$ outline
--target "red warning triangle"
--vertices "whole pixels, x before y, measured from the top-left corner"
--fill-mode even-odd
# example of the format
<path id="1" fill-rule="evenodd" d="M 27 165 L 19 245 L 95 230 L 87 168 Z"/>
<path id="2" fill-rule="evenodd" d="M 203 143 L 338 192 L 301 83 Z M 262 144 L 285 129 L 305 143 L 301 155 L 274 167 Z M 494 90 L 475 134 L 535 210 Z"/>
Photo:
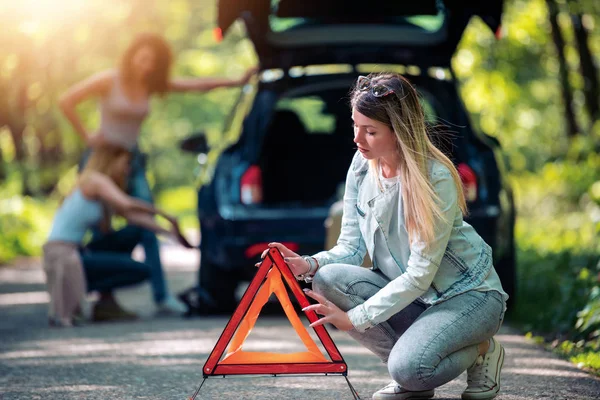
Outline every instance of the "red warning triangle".
<path id="1" fill-rule="evenodd" d="M 326 359 L 308 333 L 292 306 L 283 282 L 284 280 L 303 309 L 310 304 L 277 248 L 271 248 L 262 263 L 211 353 L 203 368 L 203 374 L 205 378 L 216 375 L 288 374 L 324 373 L 329 374 L 335 373 L 347 376 L 347 365 L 324 326 L 313 327 L 331 360 Z M 275 293 L 292 325 L 306 347 L 307 351 L 289 354 L 254 352 L 246 352 L 241 349 L 244 341 L 255 324 L 261 309 L 268 300 L 271 293 Z M 311 324 L 319 319 L 314 311 L 304 312 Z"/>

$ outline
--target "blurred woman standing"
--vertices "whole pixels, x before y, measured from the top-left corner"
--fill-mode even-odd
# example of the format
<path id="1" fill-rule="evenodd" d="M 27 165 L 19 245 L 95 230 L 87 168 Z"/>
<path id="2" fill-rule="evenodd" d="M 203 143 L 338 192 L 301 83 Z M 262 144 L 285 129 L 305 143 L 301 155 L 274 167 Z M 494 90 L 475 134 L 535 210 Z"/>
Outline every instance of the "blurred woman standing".
<path id="1" fill-rule="evenodd" d="M 163 96 L 170 92 L 203 92 L 222 87 L 233 87 L 245 84 L 257 70 L 253 68 L 248 70 L 240 79 L 206 78 L 170 79 L 170 71 L 173 61 L 172 52 L 169 45 L 161 36 L 154 34 L 142 34 L 137 36 L 125 51 L 118 68 L 99 73 L 71 87 L 61 98 L 60 105 L 63 112 L 82 139 L 92 148 L 104 144 L 110 144 L 122 147 L 132 152 L 131 174 L 127 192 L 133 196 L 152 203 L 152 195 L 146 176 L 145 155 L 139 151 L 138 140 L 142 124 L 150 112 L 150 99 L 154 96 Z M 154 234 L 144 228 L 141 232 L 141 243 L 144 249 L 146 263 L 150 266 L 153 295 L 159 313 L 183 313 L 187 308 L 172 296 L 168 291 L 160 258 L 158 242 Z M 76 112 L 76 105 L 89 98 L 97 98 L 100 104 L 100 125 L 95 133 L 88 133 Z M 85 165 L 90 149 L 82 158 L 81 167 Z M 96 231 L 93 239 L 99 239 L 101 235 Z M 104 240 L 108 246 L 110 241 Z"/>

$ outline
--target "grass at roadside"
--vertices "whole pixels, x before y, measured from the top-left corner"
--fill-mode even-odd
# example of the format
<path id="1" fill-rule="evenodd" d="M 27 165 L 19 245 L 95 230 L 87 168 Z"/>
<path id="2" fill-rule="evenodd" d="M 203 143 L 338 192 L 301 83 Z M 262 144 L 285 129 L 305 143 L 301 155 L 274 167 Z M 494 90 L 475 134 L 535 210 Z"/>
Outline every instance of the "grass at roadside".
<path id="1" fill-rule="evenodd" d="M 559 341 L 558 339 L 550 342 L 545 338 L 541 336 L 536 336 L 529 332 L 524 336 L 531 341 L 539 345 L 543 345 L 546 349 L 572 362 L 580 368 L 600 377 L 600 348 L 598 342 L 587 342 L 583 340 L 576 342 L 568 340 Z"/>
<path id="2" fill-rule="evenodd" d="M 514 323 L 518 324 L 524 332 L 531 332 L 543 341 L 549 348 L 583 368 L 598 374 L 600 370 L 600 183 L 600 156 L 592 154 L 582 160 L 548 163 L 538 174 L 522 173 L 512 177 L 519 213 L 516 229 L 517 251 L 517 302 L 512 314 Z"/>

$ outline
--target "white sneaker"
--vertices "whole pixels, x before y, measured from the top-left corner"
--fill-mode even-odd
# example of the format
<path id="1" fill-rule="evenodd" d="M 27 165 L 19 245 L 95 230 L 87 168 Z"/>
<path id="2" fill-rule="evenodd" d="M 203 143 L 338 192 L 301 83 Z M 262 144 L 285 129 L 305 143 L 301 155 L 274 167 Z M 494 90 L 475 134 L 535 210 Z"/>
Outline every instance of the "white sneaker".
<path id="1" fill-rule="evenodd" d="M 387 386 L 374 393 L 372 397 L 373 400 L 393 400 L 416 399 L 429 399 L 434 397 L 434 390 L 418 391 L 410 391 L 401 387 L 397 382 L 391 381 Z"/>
<path id="2" fill-rule="evenodd" d="M 479 356 L 475 364 L 467 370 L 467 378 L 468 386 L 462 395 L 462 400 L 486 400 L 495 398 L 500 390 L 500 381 L 501 369 L 504 361 L 505 353 L 504 348 L 494 338 L 490 339 L 494 342 L 494 350 L 485 354 L 484 356 Z"/>
<path id="3" fill-rule="evenodd" d="M 172 315 L 174 314 L 179 315 L 187 312 L 187 306 L 183 303 L 178 300 L 174 297 L 169 294 L 161 303 L 157 304 L 156 314 L 161 315 Z"/>

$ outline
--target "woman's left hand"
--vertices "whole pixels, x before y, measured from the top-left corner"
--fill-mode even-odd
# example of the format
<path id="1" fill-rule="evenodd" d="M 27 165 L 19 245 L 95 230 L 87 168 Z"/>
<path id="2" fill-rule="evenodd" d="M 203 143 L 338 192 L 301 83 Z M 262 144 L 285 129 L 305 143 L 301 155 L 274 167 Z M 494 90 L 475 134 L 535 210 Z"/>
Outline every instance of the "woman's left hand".
<path id="1" fill-rule="evenodd" d="M 302 311 L 308 311 L 312 310 L 324 317 L 309 325 L 313 327 L 321 325 L 325 323 L 330 323 L 340 330 L 345 331 L 351 330 L 353 326 L 346 312 L 345 312 L 329 301 L 324 297 L 313 291 L 308 289 L 304 289 L 305 294 L 319 302 L 319 304 L 313 304 L 302 309 Z"/>

